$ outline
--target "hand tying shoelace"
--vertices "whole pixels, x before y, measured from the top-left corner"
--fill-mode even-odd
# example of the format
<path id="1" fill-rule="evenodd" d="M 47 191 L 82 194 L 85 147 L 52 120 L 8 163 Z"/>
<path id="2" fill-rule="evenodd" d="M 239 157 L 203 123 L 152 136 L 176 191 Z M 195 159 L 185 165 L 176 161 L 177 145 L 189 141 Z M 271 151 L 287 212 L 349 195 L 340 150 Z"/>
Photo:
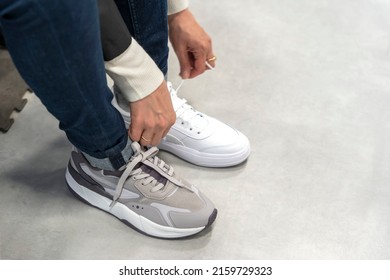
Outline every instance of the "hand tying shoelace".
<path id="1" fill-rule="evenodd" d="M 180 91 L 184 81 L 175 90 L 171 82 L 167 82 L 168 91 L 170 92 L 172 104 L 176 113 L 176 122 L 157 146 L 161 150 L 166 151 L 183 159 L 193 164 L 208 167 L 230 167 L 244 162 L 248 157 L 250 153 L 250 144 L 248 138 L 239 131 L 224 123 L 197 110 L 187 103 L 187 100 L 178 96 L 176 91 Z M 128 128 L 131 122 L 129 107 L 127 102 L 118 90 L 115 90 L 115 97 L 112 102 L 114 106 L 121 114 Z"/>
<path id="2" fill-rule="evenodd" d="M 151 192 L 155 192 L 159 191 L 164 188 L 164 184 L 157 181 L 154 177 L 149 174 L 144 172 L 139 164 L 143 164 L 151 168 L 163 177 L 174 184 L 178 187 L 184 188 L 192 192 L 194 191 L 185 185 L 180 181 L 173 177 L 174 169 L 159 158 L 155 155 L 158 153 L 159 149 L 155 147 L 151 147 L 146 150 L 142 150 L 140 146 L 137 142 L 133 142 L 132 146 L 135 153 L 127 165 L 123 167 L 124 171 L 119 180 L 114 194 L 112 204 L 111 202 L 110 207 L 112 207 L 118 199 L 119 199 L 127 179 L 132 176 L 136 180 L 143 180 L 141 185 L 146 185 L 153 184 L 154 186 L 151 190 Z"/>

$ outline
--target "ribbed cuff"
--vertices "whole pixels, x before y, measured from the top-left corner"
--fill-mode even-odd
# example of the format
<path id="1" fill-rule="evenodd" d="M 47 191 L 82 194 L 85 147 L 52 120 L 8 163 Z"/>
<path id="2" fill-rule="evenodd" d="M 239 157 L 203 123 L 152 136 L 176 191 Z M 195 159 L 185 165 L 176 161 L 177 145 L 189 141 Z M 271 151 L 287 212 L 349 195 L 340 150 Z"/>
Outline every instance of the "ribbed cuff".
<path id="1" fill-rule="evenodd" d="M 127 143 L 124 149 L 118 154 L 117 155 L 103 158 L 97 158 L 90 155 L 86 153 L 82 152 L 85 157 L 91 165 L 97 168 L 105 170 L 118 170 L 127 164 L 127 163 L 133 154 L 134 153 L 132 148 L 131 146 L 132 142 L 128 137 Z"/>
<path id="2" fill-rule="evenodd" d="M 164 75 L 155 63 L 140 45 L 133 39 L 129 47 L 120 55 L 112 60 L 105 62 L 105 68 L 108 75 L 113 79 L 114 83 L 120 90 L 127 101 L 134 102 L 147 96 L 156 90 L 160 86 L 164 79 Z"/>
<path id="3" fill-rule="evenodd" d="M 168 15 L 174 14 L 186 9 L 189 7 L 189 0 L 167 0 L 168 6 Z"/>

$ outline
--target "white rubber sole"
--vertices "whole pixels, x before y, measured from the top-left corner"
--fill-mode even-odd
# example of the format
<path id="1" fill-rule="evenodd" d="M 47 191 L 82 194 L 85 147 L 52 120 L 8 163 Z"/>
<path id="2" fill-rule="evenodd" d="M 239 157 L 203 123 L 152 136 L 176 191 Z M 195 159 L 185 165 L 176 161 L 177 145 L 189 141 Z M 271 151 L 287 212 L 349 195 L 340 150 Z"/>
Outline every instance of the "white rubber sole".
<path id="1" fill-rule="evenodd" d="M 185 146 L 179 145 L 172 143 L 166 142 L 162 140 L 158 147 L 160 149 L 171 153 L 191 163 L 199 166 L 208 167 L 229 167 L 237 165 L 245 161 L 249 157 L 250 151 L 249 146 L 245 149 L 233 154 L 221 154 L 203 153 Z"/>
<path id="2" fill-rule="evenodd" d="M 157 224 L 134 212 L 120 202 L 116 202 L 111 208 L 110 205 L 112 200 L 100 195 L 77 183 L 73 178 L 67 169 L 65 177 L 69 187 L 79 196 L 90 204 L 111 214 L 123 221 L 127 222 L 140 231 L 148 235 L 156 237 L 170 239 L 181 238 L 193 235 L 202 231 L 205 227 L 183 229 L 179 228 L 168 227 Z"/>

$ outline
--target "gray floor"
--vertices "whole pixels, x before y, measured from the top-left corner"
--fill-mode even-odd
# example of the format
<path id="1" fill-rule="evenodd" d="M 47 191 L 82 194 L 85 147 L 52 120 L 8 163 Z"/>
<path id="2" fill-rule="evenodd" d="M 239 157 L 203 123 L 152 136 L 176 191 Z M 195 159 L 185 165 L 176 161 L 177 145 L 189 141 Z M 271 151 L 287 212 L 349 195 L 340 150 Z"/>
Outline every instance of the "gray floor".
<path id="1" fill-rule="evenodd" d="M 173 165 L 180 173 L 201 188 L 218 206 L 219 216 L 212 229 L 192 239 L 181 241 L 165 241 L 146 237 L 132 230 L 111 216 L 79 202 L 68 192 L 64 180 L 64 172 L 71 146 L 57 127 L 57 123 L 33 96 L 8 133 L 0 136 L 0 258 L 7 259 L 386 259 L 390 258 L 390 50 L 390 2 L 386 0 L 268 0 L 216 1 L 192 1 L 193 12 L 213 37 L 219 68 L 196 80 L 185 82 L 180 93 L 198 109 L 222 120 L 245 133 L 251 139 L 252 153 L 248 162 L 238 167 L 222 169 L 199 168 L 165 153 L 160 156 Z M 171 80 L 177 85 L 178 65 L 171 57 Z"/>

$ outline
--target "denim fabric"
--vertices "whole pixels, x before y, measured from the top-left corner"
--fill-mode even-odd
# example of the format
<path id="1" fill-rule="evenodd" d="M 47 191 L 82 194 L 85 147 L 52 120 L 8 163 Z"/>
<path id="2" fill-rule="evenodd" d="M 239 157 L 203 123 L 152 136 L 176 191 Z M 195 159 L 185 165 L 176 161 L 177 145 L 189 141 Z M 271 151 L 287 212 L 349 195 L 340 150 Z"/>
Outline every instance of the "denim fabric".
<path id="1" fill-rule="evenodd" d="M 76 147 L 92 156 L 99 158 L 109 157 L 118 163 L 112 165 L 118 165 L 122 160 L 119 156 L 127 143 L 128 137 L 124 122 L 119 112 L 111 105 L 112 95 L 107 85 L 101 44 L 96 0 L 0 0 L 0 21 L 9 51 L 17 68 L 22 76 L 47 108 L 60 122 L 60 128 L 65 131 L 68 138 Z"/>
<path id="2" fill-rule="evenodd" d="M 132 36 L 145 50 L 154 61 L 166 77 L 168 70 L 168 66 L 167 64 L 169 51 L 168 44 L 168 31 L 167 0 L 115 0 L 119 10 Z"/>
<path id="3" fill-rule="evenodd" d="M 0 46 L 5 46 L 5 42 L 4 39 L 1 24 L 0 26 Z"/>

